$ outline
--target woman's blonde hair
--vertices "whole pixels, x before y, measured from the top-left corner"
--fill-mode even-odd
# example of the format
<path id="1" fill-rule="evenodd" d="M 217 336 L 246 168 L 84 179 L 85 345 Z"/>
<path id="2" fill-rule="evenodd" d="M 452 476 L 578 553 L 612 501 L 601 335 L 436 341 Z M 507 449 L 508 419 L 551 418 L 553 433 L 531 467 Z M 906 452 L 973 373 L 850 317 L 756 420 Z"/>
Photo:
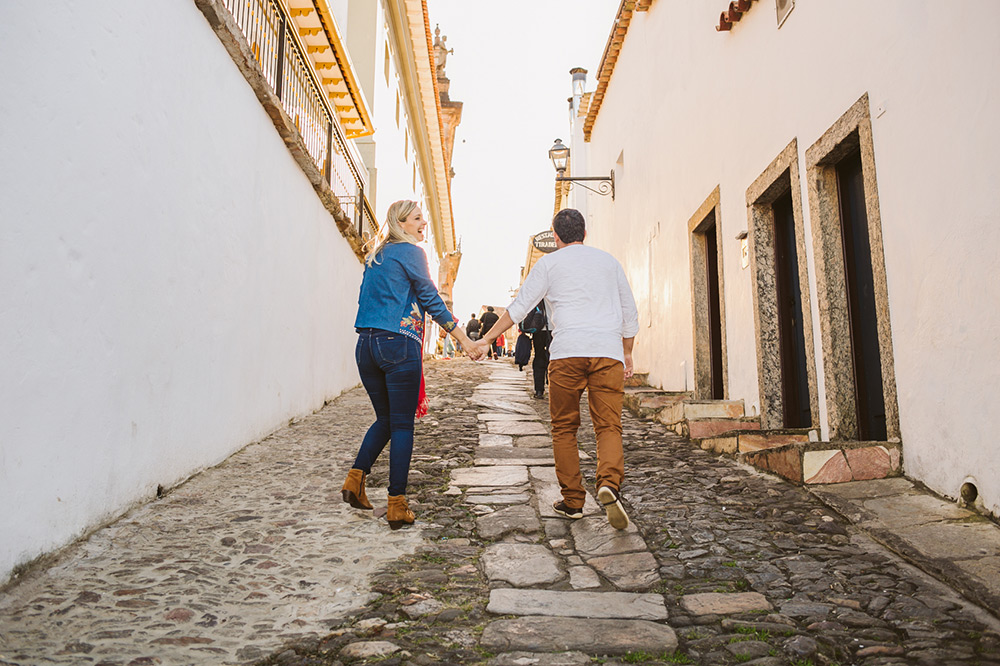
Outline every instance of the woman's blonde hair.
<path id="1" fill-rule="evenodd" d="M 386 244 L 402 242 L 416 244 L 418 240 L 406 233 L 400 225 L 412 212 L 418 206 L 417 202 L 409 200 L 400 200 L 391 204 L 388 210 L 385 223 L 377 235 L 365 244 L 371 247 L 366 254 L 366 265 L 371 265 L 376 257 L 382 250 Z"/>

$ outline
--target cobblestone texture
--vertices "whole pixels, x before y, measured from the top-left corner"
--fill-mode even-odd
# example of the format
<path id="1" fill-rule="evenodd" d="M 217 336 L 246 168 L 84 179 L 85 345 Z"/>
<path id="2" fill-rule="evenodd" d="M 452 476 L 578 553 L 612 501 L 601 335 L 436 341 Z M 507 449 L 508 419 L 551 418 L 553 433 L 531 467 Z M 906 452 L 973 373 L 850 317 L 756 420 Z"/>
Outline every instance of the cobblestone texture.
<path id="1" fill-rule="evenodd" d="M 476 398 L 476 387 L 491 383 L 509 364 L 433 361 L 426 365 L 431 414 L 419 424 L 408 493 L 418 526 L 390 533 L 384 520 L 346 507 L 339 499 L 340 484 L 371 414 L 364 391 L 352 390 L 320 412 L 282 430 L 66 552 L 53 568 L 34 572 L 0 596 L 0 664 L 232 664 L 289 665 L 588 664 L 579 651 L 558 656 L 521 653 L 494 654 L 480 644 L 490 623 L 515 619 L 486 612 L 491 590 L 511 586 L 487 579 L 481 558 L 496 542 L 546 546 L 568 575 L 536 588 L 622 594 L 606 576 L 597 576 L 573 541 L 583 529 L 545 514 L 542 496 L 551 468 L 532 466 L 527 484 L 457 488 L 450 483 L 452 469 L 473 466 L 479 445 L 530 447 L 535 436 L 513 436 L 508 443 L 493 425 L 505 419 L 478 415 L 508 413 L 533 416 L 547 428 L 546 402 Z M 875 544 L 806 491 L 700 450 L 657 423 L 625 415 L 626 477 L 622 496 L 644 545 L 635 542 L 624 557 L 652 552 L 656 576 L 640 592 L 662 598 L 677 645 L 667 653 L 650 648 L 609 658 L 590 654 L 591 663 L 791 666 L 1000 665 L 1000 640 L 996 620 Z M 387 461 L 380 460 L 369 479 L 369 494 L 377 508 L 384 507 Z M 586 414 L 580 435 L 585 479 L 593 480 L 594 439 Z M 534 620 L 531 626 L 597 627 L 630 620 Z M 525 372 L 523 394 L 531 392 L 530 373 Z"/>

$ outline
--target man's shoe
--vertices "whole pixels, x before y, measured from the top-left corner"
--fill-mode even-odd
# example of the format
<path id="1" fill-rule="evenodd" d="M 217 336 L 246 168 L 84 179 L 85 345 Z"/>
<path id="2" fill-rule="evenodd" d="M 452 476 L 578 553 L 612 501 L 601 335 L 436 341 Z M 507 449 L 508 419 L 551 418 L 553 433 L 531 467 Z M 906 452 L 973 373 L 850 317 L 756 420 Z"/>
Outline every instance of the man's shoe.
<path id="1" fill-rule="evenodd" d="M 544 399 L 544 393 L 542 392 L 535 392 L 533 397 L 536 399 Z"/>
<path id="2" fill-rule="evenodd" d="M 629 524 L 629 519 L 622 505 L 618 491 L 609 486 L 603 486 L 599 488 L 597 496 L 599 502 L 604 506 L 609 524 L 616 529 L 623 530 L 627 528 Z"/>
<path id="3" fill-rule="evenodd" d="M 575 520 L 583 517 L 583 512 L 582 508 L 570 508 L 562 501 L 558 501 L 553 504 L 553 508 L 557 514 L 567 518 Z"/>

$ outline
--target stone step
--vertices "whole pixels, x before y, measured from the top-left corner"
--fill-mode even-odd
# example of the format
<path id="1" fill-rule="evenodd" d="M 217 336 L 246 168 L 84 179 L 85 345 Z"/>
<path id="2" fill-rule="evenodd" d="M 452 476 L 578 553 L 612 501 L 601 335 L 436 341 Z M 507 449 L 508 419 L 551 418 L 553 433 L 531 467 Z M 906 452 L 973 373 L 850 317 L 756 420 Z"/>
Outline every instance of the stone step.
<path id="1" fill-rule="evenodd" d="M 778 447 L 793 443 L 801 443 L 818 440 L 818 431 L 814 429 L 783 429 L 761 430 L 748 429 L 750 430 L 735 430 L 701 439 L 699 443 L 702 449 L 713 452 L 730 454 L 751 452 Z"/>
<path id="2" fill-rule="evenodd" d="M 760 430 L 759 420 L 755 417 L 742 417 L 740 418 L 712 418 L 684 420 L 671 426 L 674 431 L 683 436 L 687 436 L 693 440 L 699 440 L 738 430 Z"/>
<path id="3" fill-rule="evenodd" d="M 496 620 L 485 627 L 479 646 L 488 651 L 511 651 L 552 652 L 576 650 L 589 654 L 618 655 L 633 652 L 645 652 L 653 654 L 672 653 L 677 647 L 677 636 L 669 626 L 646 620 L 592 619 L 533 616 L 511 619 Z"/>
<path id="4" fill-rule="evenodd" d="M 689 421 L 699 419 L 737 419 L 745 416 L 743 400 L 696 400 L 686 399 L 663 407 L 657 414 L 657 419 L 662 423 L 669 426 L 679 423 L 685 420 Z"/>
<path id="5" fill-rule="evenodd" d="M 661 410 L 665 408 L 692 397 L 691 392 L 669 392 L 649 387 L 626 388 L 624 396 L 624 406 L 638 418 L 654 418 Z"/>
<path id="6" fill-rule="evenodd" d="M 825 484 L 886 478 L 901 475 L 902 446 L 900 441 L 883 442 L 877 441 L 841 441 L 837 442 L 797 442 L 773 448 L 737 454 L 738 460 L 762 470 L 776 474 L 797 484 Z"/>
<path id="7" fill-rule="evenodd" d="M 648 387 L 648 377 L 649 373 L 636 373 L 625 380 L 625 387 Z"/>

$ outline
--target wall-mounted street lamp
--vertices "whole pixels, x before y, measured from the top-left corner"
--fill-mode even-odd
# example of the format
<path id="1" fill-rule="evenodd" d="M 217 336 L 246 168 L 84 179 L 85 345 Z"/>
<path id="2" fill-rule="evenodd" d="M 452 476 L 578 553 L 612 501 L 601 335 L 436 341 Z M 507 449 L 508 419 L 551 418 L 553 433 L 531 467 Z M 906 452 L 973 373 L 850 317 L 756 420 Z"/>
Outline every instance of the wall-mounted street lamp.
<path id="1" fill-rule="evenodd" d="M 557 172 L 556 181 L 575 183 L 588 190 L 603 196 L 610 194 L 614 200 L 614 170 L 609 177 L 586 176 L 570 177 L 564 176 L 568 163 L 570 149 L 562 143 L 560 139 L 556 139 L 555 143 L 548 153 Z M 585 185 L 584 181 L 597 183 L 596 188 Z"/>

